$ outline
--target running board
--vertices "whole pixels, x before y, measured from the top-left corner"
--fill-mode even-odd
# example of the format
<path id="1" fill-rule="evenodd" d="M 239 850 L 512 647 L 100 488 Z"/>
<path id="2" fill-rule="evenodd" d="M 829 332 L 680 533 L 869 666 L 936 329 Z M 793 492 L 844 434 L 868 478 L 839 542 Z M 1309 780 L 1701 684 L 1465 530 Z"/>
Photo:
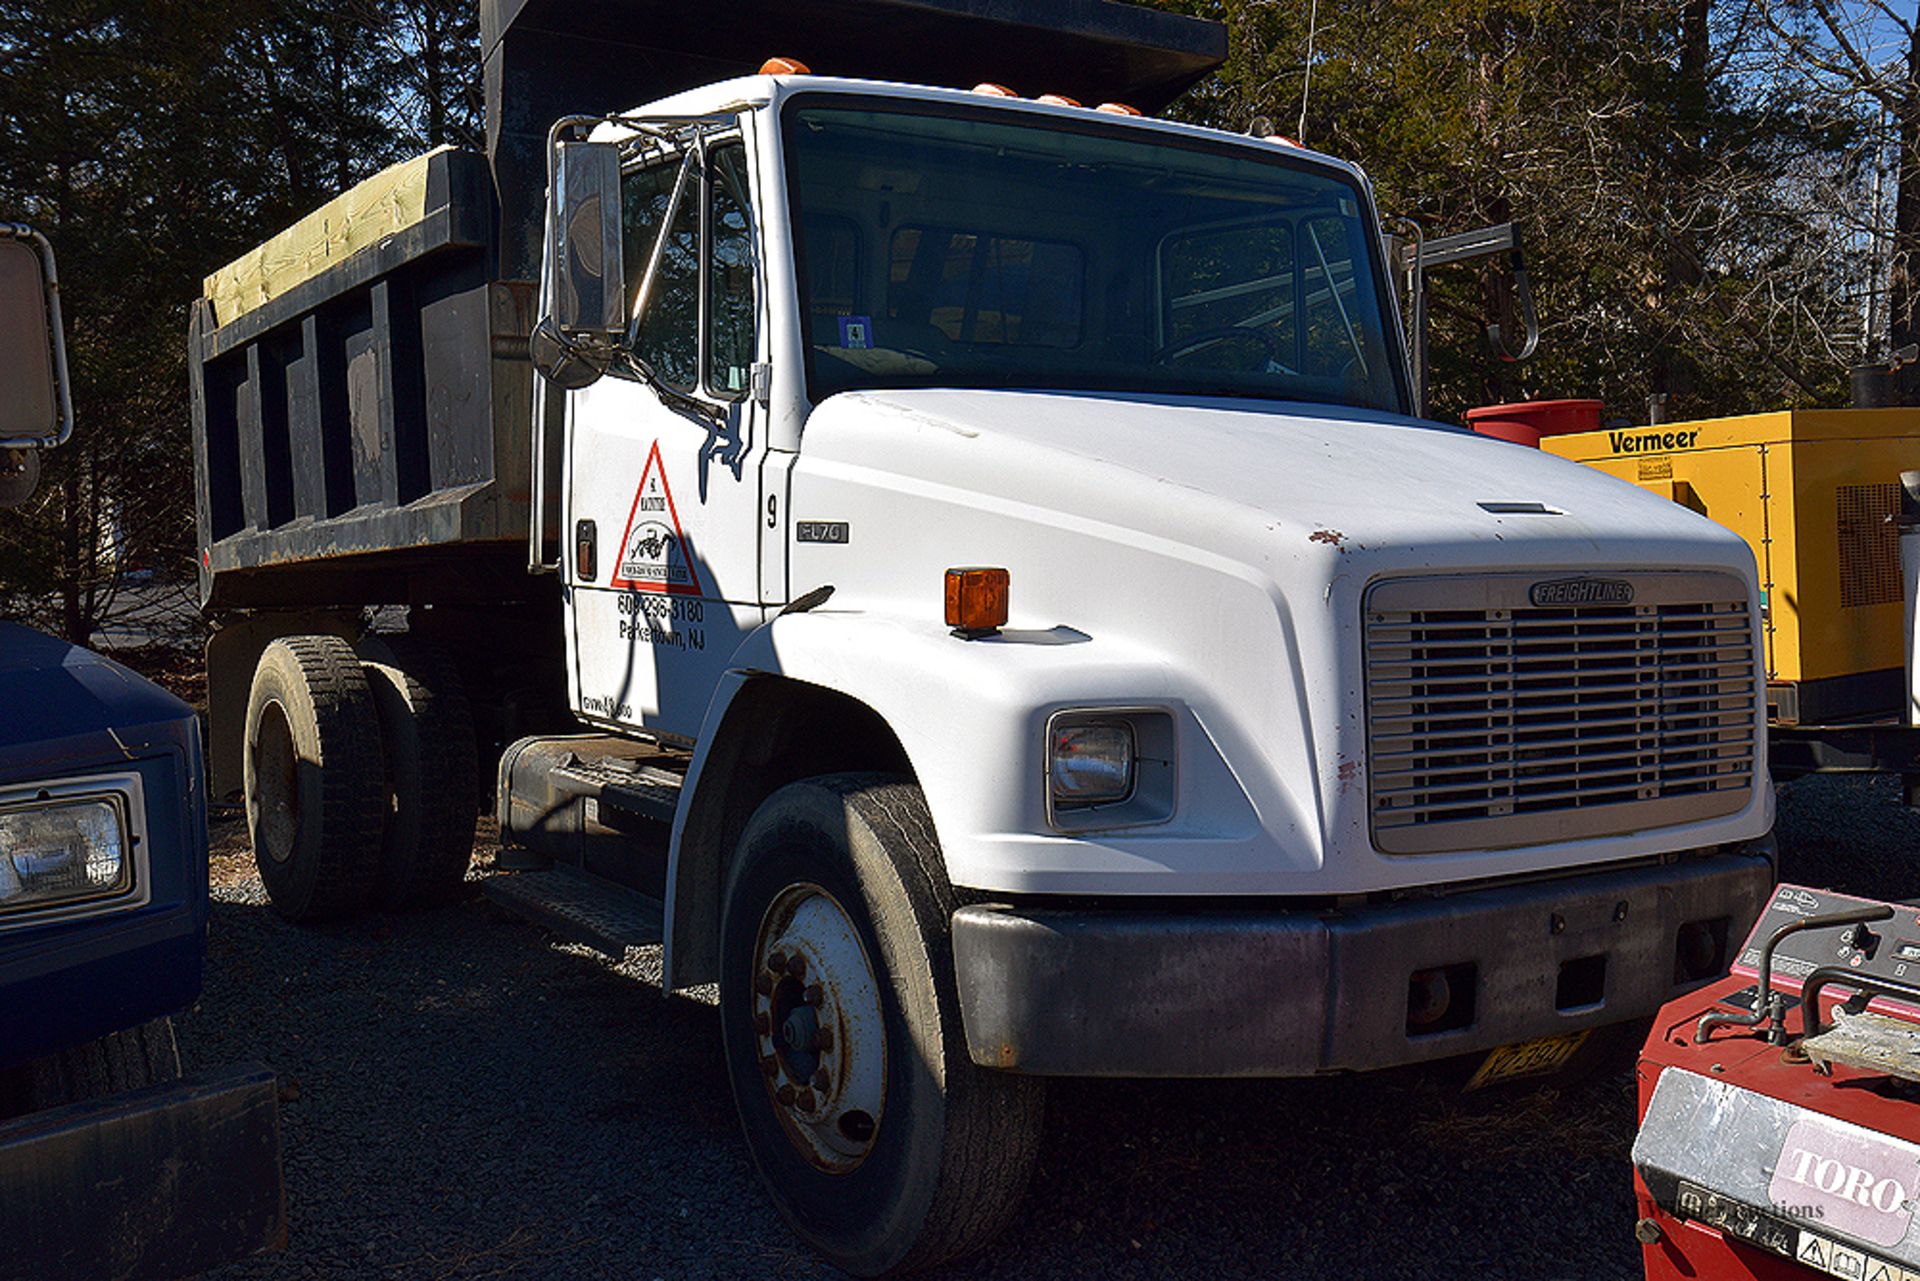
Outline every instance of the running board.
<path id="1" fill-rule="evenodd" d="M 493 875 L 481 880 L 482 891 L 490 901 L 569 941 L 595 949 L 617 961 L 628 960 L 632 950 L 658 944 L 663 940 L 664 909 L 660 901 L 569 867 L 557 866 L 541 870 Z"/>

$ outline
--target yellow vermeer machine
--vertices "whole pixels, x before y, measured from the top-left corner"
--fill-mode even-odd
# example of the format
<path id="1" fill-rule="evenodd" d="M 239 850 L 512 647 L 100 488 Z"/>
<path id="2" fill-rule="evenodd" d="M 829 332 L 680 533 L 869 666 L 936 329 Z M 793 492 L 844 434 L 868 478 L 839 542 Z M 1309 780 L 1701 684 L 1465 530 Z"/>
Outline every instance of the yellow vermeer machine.
<path id="1" fill-rule="evenodd" d="M 1906 590 L 1901 558 L 1902 511 L 1913 511 L 1914 498 L 1903 498 L 1902 472 L 1920 470 L 1920 407 L 1791 411 L 1545 436 L 1540 447 L 1669 497 L 1735 530 L 1754 550 L 1764 593 L 1764 629 L 1774 773 L 1783 778 L 1815 770 L 1893 770 L 1920 784 L 1920 755 L 1909 745 L 1915 736 L 1898 732 L 1910 719 Z"/>

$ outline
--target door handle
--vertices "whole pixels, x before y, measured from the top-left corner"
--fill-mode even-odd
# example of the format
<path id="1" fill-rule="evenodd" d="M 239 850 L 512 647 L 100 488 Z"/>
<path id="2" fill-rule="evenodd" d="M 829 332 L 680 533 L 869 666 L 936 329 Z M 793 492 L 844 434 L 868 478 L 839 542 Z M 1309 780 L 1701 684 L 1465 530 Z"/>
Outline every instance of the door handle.
<path id="1" fill-rule="evenodd" d="M 583 582 L 595 581 L 597 574 L 597 533 L 595 520 L 587 519 L 577 520 L 574 539 L 576 580 Z"/>

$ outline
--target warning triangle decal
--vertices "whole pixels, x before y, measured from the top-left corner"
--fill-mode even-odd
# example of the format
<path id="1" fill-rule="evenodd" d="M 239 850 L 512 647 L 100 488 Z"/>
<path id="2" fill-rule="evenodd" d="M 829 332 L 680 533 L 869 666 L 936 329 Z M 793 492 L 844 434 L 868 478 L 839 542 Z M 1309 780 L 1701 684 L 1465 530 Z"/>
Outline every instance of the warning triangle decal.
<path id="1" fill-rule="evenodd" d="M 617 588 L 691 595 L 703 595 L 703 589 L 688 551 L 666 475 L 658 441 L 650 450 L 630 511 L 610 583 Z"/>
<path id="2" fill-rule="evenodd" d="M 1824 1269 L 1826 1262 L 1825 1255 L 1821 1247 L 1821 1239 L 1802 1232 L 1802 1248 L 1798 1256 L 1799 1262 L 1808 1263 Z"/>

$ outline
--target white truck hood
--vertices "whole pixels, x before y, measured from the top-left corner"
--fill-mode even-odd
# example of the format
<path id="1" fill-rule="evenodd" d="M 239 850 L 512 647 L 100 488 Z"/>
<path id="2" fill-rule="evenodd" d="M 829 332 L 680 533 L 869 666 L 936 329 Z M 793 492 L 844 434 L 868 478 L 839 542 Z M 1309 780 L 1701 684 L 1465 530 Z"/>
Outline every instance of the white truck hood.
<path id="1" fill-rule="evenodd" d="M 1133 869 L 1195 872 L 1168 879 L 1161 892 L 1364 892 L 1637 857 L 1763 835 L 1771 820 L 1767 787 L 1736 820 L 1572 840 L 1537 848 L 1388 856 L 1373 848 L 1368 818 L 1361 628 L 1368 585 L 1391 576 L 1627 575 L 1665 569 L 1732 573 L 1744 584 L 1756 626 L 1760 607 L 1750 551 L 1734 534 L 1675 503 L 1539 451 L 1397 416 L 1327 406 L 1046 392 L 922 390 L 842 393 L 814 410 L 791 480 L 795 520 L 847 522 L 848 545 L 792 544 L 789 593 L 834 584 L 833 608 L 916 620 L 938 612 L 936 587 L 947 565 L 1003 565 L 1011 572 L 1012 630 L 1066 629 L 1092 639 L 1026 671 L 1014 661 L 996 676 L 996 697 L 1041 708 L 1132 702 L 1188 708 L 1242 803 L 1198 796 L 1168 828 L 1099 841 L 1100 852 L 1162 847 Z M 1062 850 L 1035 809 L 982 814 L 977 794 L 964 802 L 1007 848 L 992 858 L 975 842 L 977 872 L 955 868 L 955 881 L 989 889 L 1148 889 L 1080 874 L 1099 852 Z M 1208 853 L 1175 853 L 1171 844 L 1197 833 L 1220 843 Z M 1182 793 L 1206 781 L 1185 754 Z"/>
<path id="2" fill-rule="evenodd" d="M 1539 565 L 1543 541 L 1561 545 L 1563 555 L 1613 569 L 1648 564 L 1674 552 L 1686 563 L 1747 564 L 1744 545 L 1728 531 L 1675 504 L 1651 500 L 1642 490 L 1550 455 L 1442 425 L 1353 409 L 1254 402 L 993 391 L 890 391 L 839 396 L 815 415 L 814 424 L 870 416 L 896 447 L 873 441 L 873 458 L 893 458 L 911 470 L 901 426 L 931 427 L 973 443 L 971 448 L 937 451 L 940 466 L 925 478 L 965 485 L 972 469 L 950 469 L 950 456 L 979 459 L 981 489 L 1002 498 L 1030 497 L 1066 513 L 1127 526 L 1243 559 L 1270 558 L 1294 546 L 1321 560 L 1334 553 L 1383 553 L 1400 572 L 1429 557 L 1435 565 Z M 1247 541 L 1244 520 L 1274 535 Z M 1552 515 L 1509 509 L 1543 505 Z"/>

